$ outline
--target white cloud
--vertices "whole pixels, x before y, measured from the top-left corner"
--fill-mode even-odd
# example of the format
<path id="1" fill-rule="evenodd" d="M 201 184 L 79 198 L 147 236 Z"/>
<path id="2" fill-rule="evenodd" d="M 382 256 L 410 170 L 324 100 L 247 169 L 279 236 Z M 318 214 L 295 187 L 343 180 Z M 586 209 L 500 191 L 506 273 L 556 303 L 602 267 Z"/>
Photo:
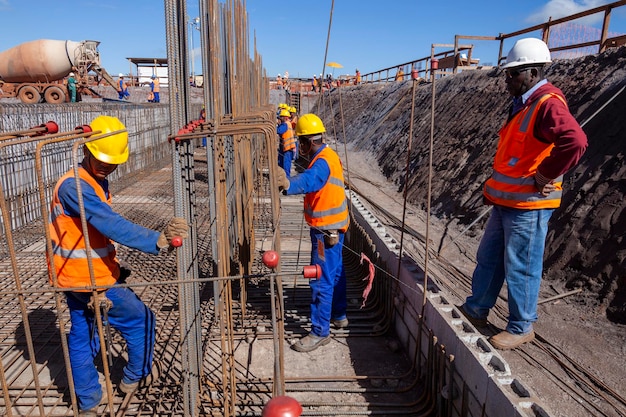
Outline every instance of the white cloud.
<path id="1" fill-rule="evenodd" d="M 526 20 L 530 25 L 546 22 L 551 18 L 553 20 L 563 17 L 568 16 L 587 10 L 607 4 L 611 1 L 608 0 L 549 0 L 540 10 L 535 13 L 530 15 Z M 586 25 L 603 19 L 603 13 L 598 13 L 585 19 Z"/>

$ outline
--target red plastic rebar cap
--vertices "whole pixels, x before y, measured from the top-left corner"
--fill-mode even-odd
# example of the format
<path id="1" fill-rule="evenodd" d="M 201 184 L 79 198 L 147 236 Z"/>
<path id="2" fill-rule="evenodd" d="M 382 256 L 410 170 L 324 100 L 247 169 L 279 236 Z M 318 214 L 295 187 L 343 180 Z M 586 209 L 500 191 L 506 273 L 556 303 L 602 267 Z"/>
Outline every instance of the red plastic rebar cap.
<path id="1" fill-rule="evenodd" d="M 52 121 L 48 121 L 48 122 L 41 126 L 44 127 L 47 129 L 47 133 L 52 134 L 54 134 L 58 132 L 59 130 L 58 124 L 56 122 Z"/>
<path id="2" fill-rule="evenodd" d="M 278 396 L 271 399 L 264 407 L 262 413 L 262 417 L 300 417 L 303 410 L 299 402 L 293 398 L 288 396 Z"/>
<path id="3" fill-rule="evenodd" d="M 183 241 L 182 237 L 176 236 L 174 237 L 173 237 L 171 241 L 171 245 L 175 247 L 179 247 L 182 246 Z"/>
<path id="4" fill-rule="evenodd" d="M 433 70 L 437 70 L 438 68 L 439 60 L 435 58 L 431 60 L 431 69 Z"/>
<path id="5" fill-rule="evenodd" d="M 278 265 L 279 261 L 279 256 L 277 252 L 272 250 L 269 250 L 264 253 L 262 257 L 262 261 L 265 266 L 271 269 L 275 269 Z"/>
<path id="6" fill-rule="evenodd" d="M 304 266 L 303 271 L 303 275 L 305 278 L 312 279 L 318 279 L 320 278 L 322 273 L 320 265 L 316 264 L 317 265 L 312 265 Z"/>

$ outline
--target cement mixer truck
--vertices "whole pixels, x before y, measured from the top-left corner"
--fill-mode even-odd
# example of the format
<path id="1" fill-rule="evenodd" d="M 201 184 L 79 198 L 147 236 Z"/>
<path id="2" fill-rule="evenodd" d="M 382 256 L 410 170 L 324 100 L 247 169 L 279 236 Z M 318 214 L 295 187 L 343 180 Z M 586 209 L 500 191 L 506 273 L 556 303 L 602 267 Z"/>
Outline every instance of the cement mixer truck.
<path id="1" fill-rule="evenodd" d="M 68 101 L 69 93 L 67 87 L 63 82 L 70 72 L 74 72 L 74 77 L 77 82 L 77 96 L 87 94 L 91 96 L 100 97 L 98 93 L 91 88 L 94 84 L 94 80 L 103 80 L 117 90 L 116 82 L 100 65 L 100 56 L 97 48 L 100 42 L 87 40 L 79 42 L 65 40 L 53 40 L 43 39 L 24 43 L 0 53 L 0 98 L 7 98 L 18 97 L 22 102 L 30 104 L 42 102 L 53 103 L 60 103 Z"/>

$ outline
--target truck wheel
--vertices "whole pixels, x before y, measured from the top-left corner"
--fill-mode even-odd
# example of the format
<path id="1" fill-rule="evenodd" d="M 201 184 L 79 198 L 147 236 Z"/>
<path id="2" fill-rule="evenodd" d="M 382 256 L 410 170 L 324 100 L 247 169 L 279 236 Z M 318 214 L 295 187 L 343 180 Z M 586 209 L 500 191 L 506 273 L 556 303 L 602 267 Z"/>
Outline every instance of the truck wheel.
<path id="1" fill-rule="evenodd" d="M 35 87 L 28 85 L 21 87 L 18 93 L 18 98 L 24 103 L 29 104 L 33 104 L 41 102 L 41 95 Z"/>
<path id="2" fill-rule="evenodd" d="M 61 88 L 54 86 L 47 88 L 44 93 L 44 98 L 47 103 L 56 104 L 65 102 L 66 98 L 65 92 Z"/>

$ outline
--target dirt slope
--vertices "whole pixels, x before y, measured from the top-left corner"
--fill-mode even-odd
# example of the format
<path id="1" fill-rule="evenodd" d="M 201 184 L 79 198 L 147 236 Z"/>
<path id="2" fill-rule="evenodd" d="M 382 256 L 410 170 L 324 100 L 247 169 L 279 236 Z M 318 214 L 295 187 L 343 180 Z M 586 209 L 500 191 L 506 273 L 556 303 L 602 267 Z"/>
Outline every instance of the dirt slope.
<path id="1" fill-rule="evenodd" d="M 563 203 L 551 219 L 545 258 L 545 279 L 557 281 L 568 289 L 583 288 L 585 292 L 575 300 L 595 312 L 604 311 L 610 320 L 626 324 L 626 198 L 626 166 L 624 161 L 626 150 L 626 92 L 621 92 L 626 85 L 626 47 L 601 54 L 568 61 L 556 61 L 548 69 L 546 77 L 566 94 L 572 112 L 582 125 L 589 138 L 588 150 L 577 167 L 566 175 Z M 485 208 L 482 203 L 481 188 L 489 175 L 498 137 L 497 133 L 505 118 L 510 99 L 505 89 L 503 71 L 495 70 L 467 71 L 435 81 L 435 124 L 433 144 L 432 213 L 443 222 L 454 221 L 463 226 L 474 221 Z M 383 173 L 399 191 L 403 189 L 407 160 L 407 139 L 409 135 L 412 94 L 412 80 L 403 82 L 342 87 L 340 97 L 336 89 L 318 112 L 333 135 L 343 142 L 342 126 L 345 126 L 345 138 L 352 148 L 372 154 Z M 432 83 L 421 83 L 415 91 L 415 108 L 408 197 L 411 203 L 426 208 L 431 120 Z M 486 216 L 468 233 L 480 234 Z"/>

